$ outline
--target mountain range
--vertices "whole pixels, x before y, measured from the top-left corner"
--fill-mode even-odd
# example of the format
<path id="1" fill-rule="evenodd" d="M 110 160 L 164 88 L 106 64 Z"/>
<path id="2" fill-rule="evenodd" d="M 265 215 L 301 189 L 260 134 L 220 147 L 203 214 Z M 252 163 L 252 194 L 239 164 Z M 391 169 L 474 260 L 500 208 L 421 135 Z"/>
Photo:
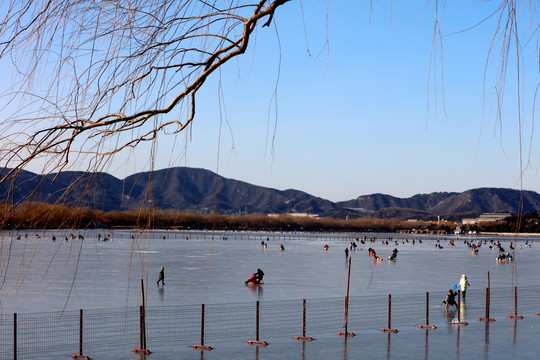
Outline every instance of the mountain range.
<path id="1" fill-rule="evenodd" d="M 253 185 L 242 181 L 225 178 L 205 169 L 181 167 L 175 167 L 151 172 L 142 172 L 120 179 L 106 173 L 91 173 L 72 171 L 41 175 L 22 170 L 17 177 L 7 179 L 0 187 L 0 201 L 15 204 L 25 201 L 36 201 L 88 207 L 105 211 L 138 209 L 151 206 L 160 210 L 189 211 L 200 213 L 237 214 L 272 214 L 305 213 L 334 218 L 357 217 L 413 219 L 434 220 L 438 217 L 450 220 L 459 220 L 465 217 L 474 217 L 487 212 L 499 212 L 518 213 L 521 201 L 523 212 L 540 210 L 540 193 L 502 188 L 479 188 L 460 192 L 440 192 L 415 195 L 409 198 L 400 198 L 383 194 L 363 195 L 347 201 L 333 202 L 295 189 L 281 190 Z M 0 174 L 4 176 L 9 169 L 4 169 Z"/>

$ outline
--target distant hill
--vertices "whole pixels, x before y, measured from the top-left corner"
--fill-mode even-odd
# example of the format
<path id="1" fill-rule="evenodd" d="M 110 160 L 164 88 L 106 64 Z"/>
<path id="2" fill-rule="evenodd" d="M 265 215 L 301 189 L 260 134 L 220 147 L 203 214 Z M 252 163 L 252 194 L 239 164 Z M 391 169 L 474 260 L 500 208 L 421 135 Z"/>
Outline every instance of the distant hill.
<path id="1" fill-rule="evenodd" d="M 39 175 L 23 170 L 16 179 L 12 179 L 0 187 L 0 200 L 4 202 L 19 203 L 26 201 L 40 201 L 50 203 L 61 203 L 73 206 L 85 206 L 106 211 L 138 209 L 142 206 L 147 207 L 151 205 L 158 209 L 167 210 L 190 211 L 205 213 L 236 214 L 243 213 L 257 214 L 280 213 L 340 214 L 339 210 L 333 202 L 296 190 L 279 190 L 257 186 L 244 182 L 225 178 L 207 170 L 194 168 L 177 167 L 168 169 L 138 173 L 121 180 L 105 173 L 89 173 L 65 171 L 59 174 Z"/>
<path id="2" fill-rule="evenodd" d="M 523 196 L 523 212 L 535 211 L 540 209 L 540 194 L 532 191 L 523 191 L 501 188 L 477 188 L 460 193 L 442 192 L 427 194 L 418 194 L 408 198 L 399 198 L 382 194 L 364 195 L 352 200 L 335 203 L 340 207 L 361 213 L 369 214 L 373 217 L 382 217 L 413 218 L 424 218 L 435 215 L 451 220 L 460 219 L 464 217 L 475 217 L 482 213 L 491 212 L 506 212 L 514 214 L 518 213 L 521 196 Z"/>
<path id="3" fill-rule="evenodd" d="M 521 196 L 523 196 L 523 212 L 540 210 L 540 196 L 537 192 L 495 188 L 482 188 L 469 190 L 461 193 L 442 192 L 415 195 L 409 198 L 399 198 L 382 194 L 362 195 L 355 199 L 336 203 L 294 189 L 280 190 L 258 186 L 220 176 L 208 170 L 195 168 L 177 167 L 167 169 L 137 173 L 122 180 L 105 173 L 64 172 L 57 174 L 39 175 L 23 170 L 17 178 L 8 180 L 0 188 L 0 202 L 17 203 L 28 200 L 88 207 L 107 211 L 138 209 L 142 206 L 165 210 L 190 211 L 201 213 L 237 214 L 306 213 L 339 218 L 366 217 L 434 220 L 438 216 L 450 220 L 459 220 L 464 217 L 475 217 L 484 212 L 502 212 L 517 213 Z"/>
<path id="4" fill-rule="evenodd" d="M 221 214 L 258 213 L 262 214 L 275 213 L 332 213 L 338 209 L 333 202 L 296 190 L 279 190 L 257 186 L 244 182 L 225 178 L 207 170 L 192 168 L 179 167 L 151 172 L 135 174 L 125 179 L 126 186 L 130 189 L 128 197 L 123 202 L 124 208 L 136 208 L 146 201 L 152 200 L 157 208 L 209 213 L 216 211 Z"/>

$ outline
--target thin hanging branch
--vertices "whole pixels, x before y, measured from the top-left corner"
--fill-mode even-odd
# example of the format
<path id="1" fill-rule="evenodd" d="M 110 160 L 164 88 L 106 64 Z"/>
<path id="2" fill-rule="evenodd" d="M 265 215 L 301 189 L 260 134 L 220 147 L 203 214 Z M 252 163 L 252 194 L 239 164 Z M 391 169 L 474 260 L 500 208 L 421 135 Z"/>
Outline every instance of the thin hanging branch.
<path id="1" fill-rule="evenodd" d="M 157 0 L 112 2 L 96 1 L 59 2 L 26 0 L 9 4 L 0 26 L 0 61 L 10 61 L 17 72 L 14 79 L 17 86 L 5 94 L 1 94 L 5 109 L 12 106 L 18 107 L 9 118 L 0 120 L 0 160 L 6 169 L 0 184 L 36 159 L 44 159 L 50 171 L 60 171 L 72 161 L 73 156 L 110 157 L 124 149 L 137 147 L 140 143 L 155 140 L 160 132 L 175 134 L 184 131 L 196 117 L 196 95 L 210 75 L 230 60 L 244 53 L 259 23 L 268 27 L 276 13 L 276 9 L 290 0 L 248 2 L 232 1 L 227 9 L 219 9 L 215 3 L 195 1 L 167 2 Z"/>

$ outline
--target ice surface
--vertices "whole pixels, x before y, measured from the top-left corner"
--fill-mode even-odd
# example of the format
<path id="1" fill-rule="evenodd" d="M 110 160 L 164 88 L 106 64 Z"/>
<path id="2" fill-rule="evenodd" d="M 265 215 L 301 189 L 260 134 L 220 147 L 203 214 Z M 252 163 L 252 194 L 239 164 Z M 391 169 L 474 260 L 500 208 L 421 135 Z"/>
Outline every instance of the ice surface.
<path id="1" fill-rule="evenodd" d="M 46 312 L 64 310 L 113 308 L 141 304 L 140 283 L 144 281 L 147 306 L 233 303 L 260 300 L 314 299 L 345 296 L 347 280 L 347 263 L 344 250 L 356 238 L 369 240 L 364 244 L 357 242 L 358 250 L 350 250 L 351 268 L 350 296 L 439 293 L 441 298 L 459 279 L 462 273 L 467 274 L 473 291 L 486 288 L 488 270 L 492 288 L 540 285 L 538 262 L 540 247 L 535 238 L 497 238 L 508 253 L 511 240 L 517 241 L 514 263 L 497 263 L 495 259 L 499 252 L 488 248 L 489 243 L 483 244 L 477 256 L 463 243 L 471 239 L 475 242 L 492 239 L 485 237 L 444 237 L 390 234 L 331 234 L 228 233 L 164 231 L 47 231 L 41 231 L 3 232 L 0 251 L 2 281 L 0 291 L 2 313 Z M 332 334 L 322 335 L 314 342 L 303 345 L 299 342 L 277 339 L 272 346 L 256 349 L 244 344 L 222 344 L 221 349 L 204 354 L 204 358 L 268 359 L 299 358 L 315 360 L 335 358 L 404 359 L 473 358 L 500 359 L 510 357 L 529 358 L 540 351 L 538 341 L 540 319 L 533 317 L 516 322 L 506 319 L 487 325 L 476 321 L 467 327 L 448 326 L 431 332 L 407 326 L 397 334 L 388 335 L 374 329 L 346 341 Z M 198 351 L 183 348 L 155 349 L 153 358 L 165 359 L 182 358 L 202 358 Z M 265 272 L 264 285 L 257 287 L 246 287 L 243 282 L 259 268 Z M 165 286 L 156 286 L 160 266 L 165 266 Z M 371 246 L 384 261 L 376 262 L 367 254 Z M 127 353 L 103 355 L 103 359 L 136 356 Z M 396 261 L 388 261 L 394 247 L 399 251 Z M 434 247 L 438 239 L 444 249 Z M 456 247 L 450 246 L 449 239 L 454 239 Z M 260 244 L 268 238 L 268 248 Z M 102 241 L 109 234 L 113 241 Z M 525 246 L 526 241 L 533 242 L 532 247 Z M 323 248 L 324 244 L 330 245 L 326 252 Z"/>

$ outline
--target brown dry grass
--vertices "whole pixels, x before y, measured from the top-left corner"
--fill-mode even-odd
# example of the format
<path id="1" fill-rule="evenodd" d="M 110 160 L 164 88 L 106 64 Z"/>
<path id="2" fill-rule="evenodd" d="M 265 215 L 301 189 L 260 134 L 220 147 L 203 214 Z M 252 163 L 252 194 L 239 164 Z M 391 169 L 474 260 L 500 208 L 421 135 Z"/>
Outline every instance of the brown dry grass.
<path id="1" fill-rule="evenodd" d="M 374 219 L 370 218 L 350 219 L 295 217 L 285 215 L 274 217 L 263 215 L 226 215 L 212 214 L 206 215 L 189 212 L 184 212 L 153 210 L 102 211 L 56 204 L 49 204 L 32 202 L 17 206 L 0 204 L 0 225 L 1 229 L 38 228 L 117 228 L 182 229 L 230 230 L 305 231 L 323 232 L 328 231 L 345 232 L 362 231 L 385 232 L 408 231 L 421 228 L 436 229 L 449 229 L 449 225 L 435 225 L 429 222 L 419 222 L 413 223 L 396 219 Z"/>

